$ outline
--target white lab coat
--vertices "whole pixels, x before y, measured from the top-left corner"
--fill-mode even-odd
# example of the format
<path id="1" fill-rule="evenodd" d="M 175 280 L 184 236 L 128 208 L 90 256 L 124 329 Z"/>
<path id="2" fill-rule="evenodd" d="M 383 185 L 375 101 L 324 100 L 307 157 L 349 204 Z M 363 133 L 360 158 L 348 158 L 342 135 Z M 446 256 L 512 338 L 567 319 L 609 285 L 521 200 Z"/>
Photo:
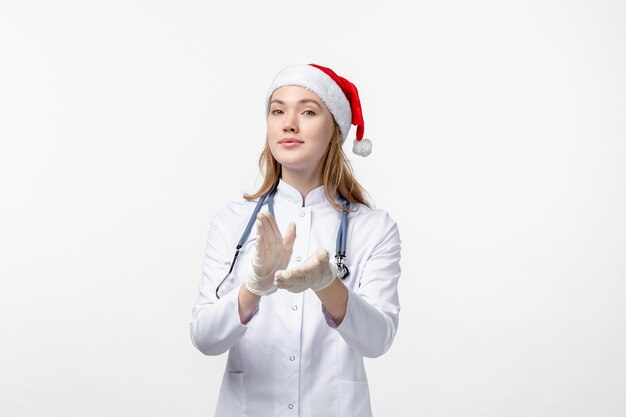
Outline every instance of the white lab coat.
<path id="1" fill-rule="evenodd" d="M 398 327 L 399 307 L 397 285 L 400 274 L 400 239 L 397 225 L 385 211 L 356 204 L 357 211 L 349 214 L 346 262 L 351 274 L 344 282 L 350 291 L 345 319 L 337 327 L 311 289 L 295 295 L 283 289 L 262 298 L 258 309 L 247 324 L 241 324 L 238 312 L 238 288 L 250 273 L 256 235 L 254 227 L 243 247 L 233 271 L 220 289 L 220 300 L 215 297 L 215 288 L 229 270 L 236 246 L 257 203 L 244 201 L 227 204 L 212 218 L 197 302 L 193 307 L 190 328 L 192 343 L 205 355 L 217 355 L 230 351 L 217 403 L 216 417 L 260 416 L 339 417 L 371 417 L 369 390 L 362 357 L 378 357 L 390 348 Z M 300 193 L 281 179 L 274 200 L 274 211 L 279 228 L 283 234 L 289 222 L 296 223 L 296 239 L 289 267 L 296 267 L 318 249 L 327 249 L 334 260 L 340 213 L 327 202 L 321 185 L 306 196 L 304 208 Z"/>

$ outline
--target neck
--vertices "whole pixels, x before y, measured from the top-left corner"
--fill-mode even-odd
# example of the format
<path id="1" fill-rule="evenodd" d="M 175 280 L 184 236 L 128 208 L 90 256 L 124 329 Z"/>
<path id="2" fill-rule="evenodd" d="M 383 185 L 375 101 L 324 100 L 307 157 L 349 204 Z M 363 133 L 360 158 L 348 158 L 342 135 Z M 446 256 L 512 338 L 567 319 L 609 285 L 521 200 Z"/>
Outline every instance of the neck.
<path id="1" fill-rule="evenodd" d="M 289 170 L 283 167 L 281 179 L 298 190 L 302 197 L 302 207 L 305 207 L 305 200 L 309 192 L 323 184 L 321 171 L 315 174 L 306 174 L 299 171 Z"/>

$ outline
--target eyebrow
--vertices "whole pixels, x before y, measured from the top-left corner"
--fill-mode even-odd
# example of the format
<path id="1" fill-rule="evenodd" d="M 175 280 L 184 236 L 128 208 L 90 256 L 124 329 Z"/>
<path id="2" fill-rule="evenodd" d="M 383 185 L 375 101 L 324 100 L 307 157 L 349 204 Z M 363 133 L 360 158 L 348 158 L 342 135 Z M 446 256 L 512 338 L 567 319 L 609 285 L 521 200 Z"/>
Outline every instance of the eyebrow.
<path id="1" fill-rule="evenodd" d="M 300 104 L 308 103 L 312 103 L 316 105 L 320 108 L 322 108 L 321 107 L 317 101 L 313 99 L 303 99 L 298 102 Z M 277 99 L 273 99 L 270 103 L 270 104 L 275 103 L 282 104 L 286 104 L 282 101 Z"/>

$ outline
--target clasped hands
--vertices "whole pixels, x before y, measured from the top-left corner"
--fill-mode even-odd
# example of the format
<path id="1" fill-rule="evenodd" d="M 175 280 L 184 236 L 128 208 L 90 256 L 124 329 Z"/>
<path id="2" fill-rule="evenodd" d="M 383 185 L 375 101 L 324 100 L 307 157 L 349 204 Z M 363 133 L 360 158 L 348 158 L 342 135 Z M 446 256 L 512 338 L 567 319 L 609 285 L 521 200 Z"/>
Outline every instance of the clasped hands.
<path id="1" fill-rule="evenodd" d="M 306 260 L 300 267 L 287 269 L 293 250 L 296 235 L 295 226 L 293 222 L 288 225 L 285 237 L 283 237 L 273 216 L 267 212 L 262 212 L 257 215 L 257 220 L 255 224 L 257 232 L 256 251 L 252 264 L 253 270 L 245 284 L 249 291 L 260 296 L 269 295 L 276 292 L 278 288 L 285 289 L 294 293 L 298 293 L 310 288 L 315 291 L 319 291 L 329 286 L 337 276 L 337 267 L 329 261 L 329 253 L 325 250 L 319 250 Z"/>

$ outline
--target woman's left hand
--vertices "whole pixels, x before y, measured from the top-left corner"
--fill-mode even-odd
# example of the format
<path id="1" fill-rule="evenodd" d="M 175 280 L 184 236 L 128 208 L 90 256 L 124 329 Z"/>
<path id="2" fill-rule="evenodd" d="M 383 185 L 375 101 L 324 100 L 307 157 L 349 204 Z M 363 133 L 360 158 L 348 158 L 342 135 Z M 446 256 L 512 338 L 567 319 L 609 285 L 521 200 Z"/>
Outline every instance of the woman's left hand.
<path id="1" fill-rule="evenodd" d="M 276 271 L 274 278 L 274 283 L 278 288 L 285 289 L 293 293 L 298 293 L 310 288 L 317 292 L 324 289 L 330 285 L 337 276 L 337 267 L 333 263 L 329 262 L 329 253 L 325 250 L 319 250 L 306 260 L 300 267 Z"/>

